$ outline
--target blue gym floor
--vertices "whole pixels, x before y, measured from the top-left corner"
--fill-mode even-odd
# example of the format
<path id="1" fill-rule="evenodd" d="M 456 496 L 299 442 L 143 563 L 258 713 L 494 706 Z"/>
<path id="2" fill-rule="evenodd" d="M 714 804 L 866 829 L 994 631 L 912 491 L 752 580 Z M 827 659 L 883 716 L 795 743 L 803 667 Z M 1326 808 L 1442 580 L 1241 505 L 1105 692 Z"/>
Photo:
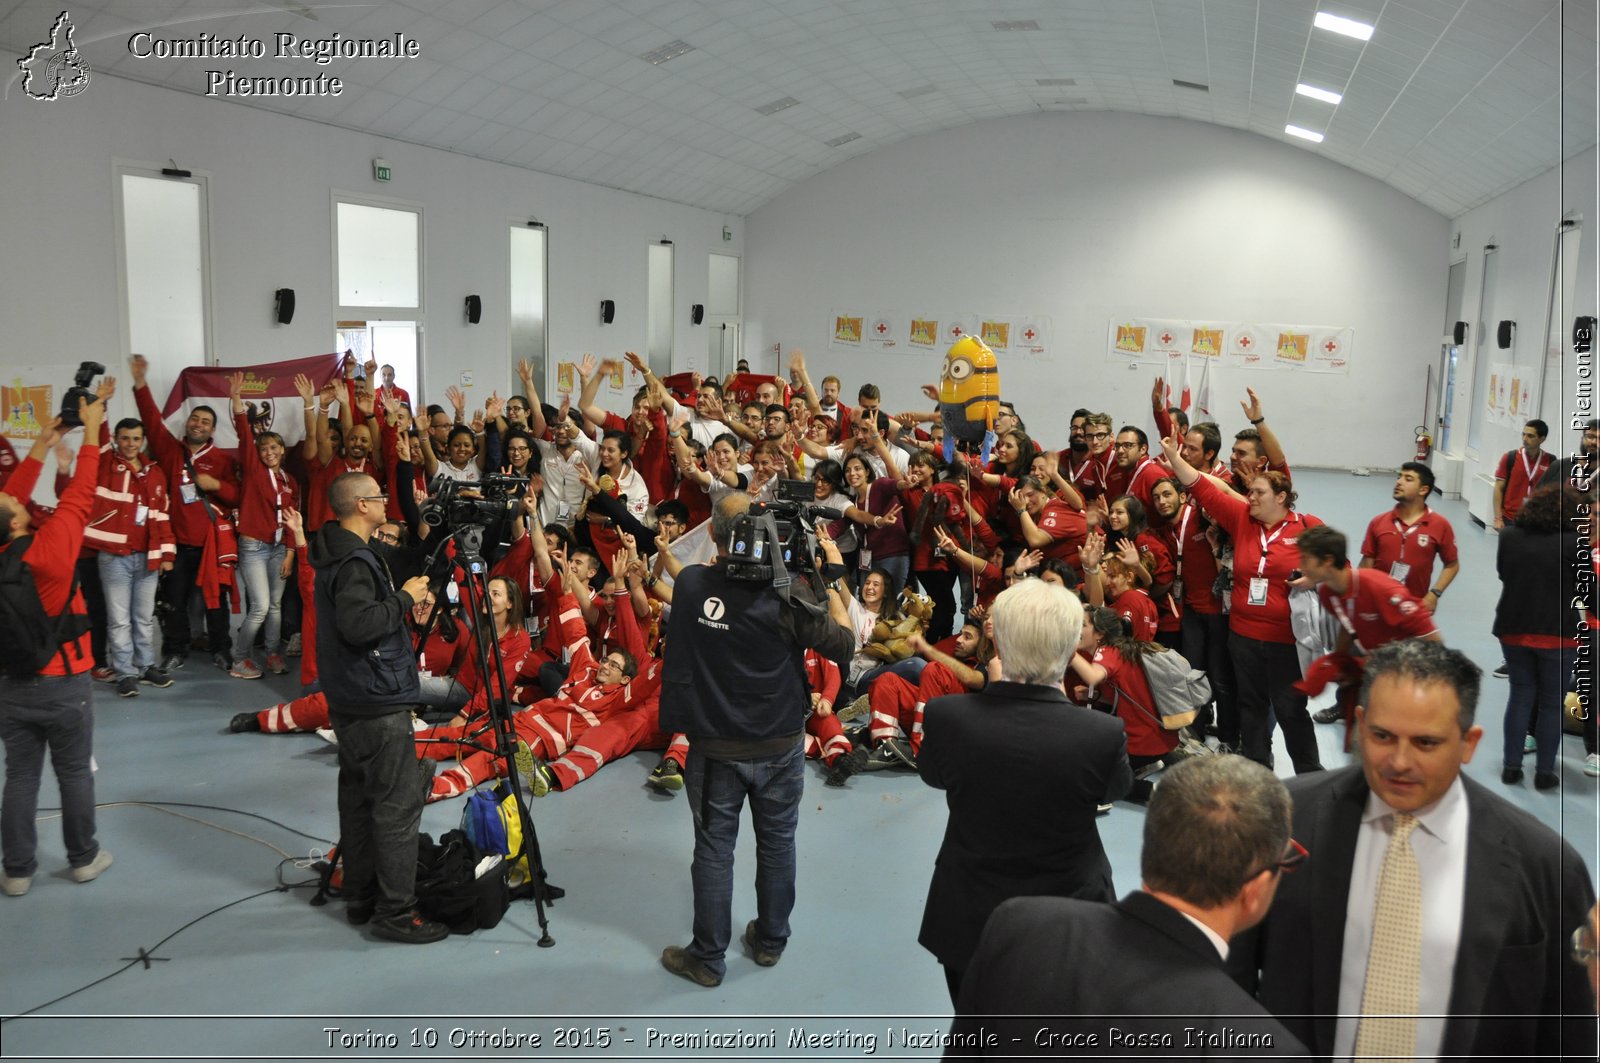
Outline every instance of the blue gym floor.
<path id="1" fill-rule="evenodd" d="M 313 735 L 226 734 L 229 717 L 294 695 L 292 676 L 236 681 L 192 657 L 173 687 L 125 700 L 96 685 L 99 836 L 116 863 L 91 885 L 71 883 L 53 814 L 57 791 L 48 771 L 41 796 L 40 872 L 25 898 L 0 898 L 0 1001 L 5 1055 L 62 1058 L 263 1058 L 432 1056 L 622 1058 L 861 1056 L 872 1036 L 874 1055 L 904 1058 L 938 1056 L 937 1049 L 905 1047 L 901 1029 L 923 1036 L 946 1028 L 950 1008 L 940 967 L 916 942 L 923 898 L 945 821 L 944 801 L 909 772 L 856 776 L 844 790 L 823 788 L 819 767 L 811 764 L 799 838 L 801 857 L 793 937 L 777 968 L 759 969 L 735 944 L 722 986 L 704 990 L 662 970 L 660 950 L 689 940 L 691 823 L 684 798 L 658 795 L 643 783 L 659 754 L 642 751 L 613 764 L 576 790 L 540 799 L 533 810 L 550 880 L 568 893 L 547 911 L 555 947 L 541 949 L 533 904 L 517 902 L 497 928 L 421 948 L 378 942 L 345 924 L 342 902 L 311 908 L 309 888 L 278 889 L 312 879 L 307 866 L 337 834 L 334 749 Z M 1498 779 L 1506 680 L 1486 676 L 1480 720 L 1488 732 L 1468 773 L 1566 835 L 1593 870 L 1597 852 L 1597 781 L 1584 775 L 1581 738 L 1563 738 L 1560 791 L 1502 786 Z M 1456 527 L 1463 569 L 1438 614 L 1446 639 L 1490 671 L 1501 659 L 1489 629 L 1500 586 L 1494 574 L 1494 539 L 1470 519 L 1462 502 L 1438 504 Z M 1393 478 L 1309 470 L 1296 477 L 1303 510 L 1323 517 L 1357 542 L 1370 516 L 1389 507 Z M 1137 888 L 1142 810 L 1122 803 L 1099 823 L 1120 892 Z M 707 1030 L 764 1039 L 773 1030 L 777 1047 L 672 1048 L 661 1036 Z M 734 937 L 753 913 L 753 838 L 747 830 L 738 850 Z M 458 824 L 463 800 L 427 807 L 422 828 L 436 836 Z M 1318 727 L 1326 766 L 1346 764 L 1337 726 Z M 794 1030 L 837 1038 L 791 1048 Z M 502 1030 L 539 1043 L 506 1048 Z"/>

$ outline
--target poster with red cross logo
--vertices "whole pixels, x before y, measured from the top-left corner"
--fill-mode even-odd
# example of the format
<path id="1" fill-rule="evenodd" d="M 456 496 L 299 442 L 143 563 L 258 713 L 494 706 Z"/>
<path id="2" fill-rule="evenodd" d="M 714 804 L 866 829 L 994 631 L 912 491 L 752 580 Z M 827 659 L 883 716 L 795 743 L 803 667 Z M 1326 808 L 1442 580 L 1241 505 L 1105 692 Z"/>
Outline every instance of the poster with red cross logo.
<path id="1" fill-rule="evenodd" d="M 868 317 L 863 339 L 864 346 L 892 353 L 904 353 L 908 348 L 906 340 L 907 328 L 904 315 L 895 311 L 878 311 Z"/>

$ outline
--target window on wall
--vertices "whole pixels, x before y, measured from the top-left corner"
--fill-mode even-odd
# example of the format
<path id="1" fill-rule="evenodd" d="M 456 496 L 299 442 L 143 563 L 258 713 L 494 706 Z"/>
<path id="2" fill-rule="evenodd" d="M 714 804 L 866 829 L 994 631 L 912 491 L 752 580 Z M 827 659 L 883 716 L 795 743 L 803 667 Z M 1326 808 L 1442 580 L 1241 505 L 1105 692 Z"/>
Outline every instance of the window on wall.
<path id="1" fill-rule="evenodd" d="M 1491 374 L 1490 363 L 1496 356 L 1495 338 L 1496 320 L 1494 313 L 1499 257 L 1495 251 L 1486 249 L 1484 255 L 1479 296 L 1478 320 L 1469 337 L 1474 352 L 1472 382 L 1472 402 L 1469 420 L 1468 447 L 1479 451 L 1483 444 L 1484 426 L 1488 419 L 1487 410 L 1488 385 Z"/>
<path id="2" fill-rule="evenodd" d="M 534 365 L 532 377 L 543 389 L 542 398 L 554 392 L 546 378 L 547 292 L 547 231 L 544 227 L 518 223 L 511 226 L 509 232 L 509 346 L 514 382 L 517 364 L 525 359 Z"/>
<path id="3" fill-rule="evenodd" d="M 647 364 L 657 376 L 666 376 L 672 372 L 673 343 L 675 326 L 673 277 L 674 249 L 670 241 L 648 246 L 647 346 L 648 350 Z"/>
<path id="4" fill-rule="evenodd" d="M 119 172 L 117 205 L 120 243 L 119 268 L 127 350 L 145 354 L 153 364 L 178 367 L 211 362 L 207 253 L 207 189 L 204 177 L 177 178 L 162 176 L 158 170 L 123 167 Z"/>
<path id="5" fill-rule="evenodd" d="M 337 304 L 342 307 L 417 309 L 421 307 L 420 259 L 421 245 L 421 214 L 416 210 L 341 201 L 336 204 Z"/>

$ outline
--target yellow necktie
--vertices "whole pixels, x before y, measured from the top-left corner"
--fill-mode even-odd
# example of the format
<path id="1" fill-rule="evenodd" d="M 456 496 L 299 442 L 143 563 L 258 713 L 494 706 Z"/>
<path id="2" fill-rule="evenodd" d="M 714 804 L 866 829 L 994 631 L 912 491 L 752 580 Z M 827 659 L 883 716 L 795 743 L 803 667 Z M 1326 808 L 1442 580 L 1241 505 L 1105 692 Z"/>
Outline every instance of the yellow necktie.
<path id="1" fill-rule="evenodd" d="M 1392 838 L 1387 849 L 1378 884 L 1373 928 L 1355 1048 L 1357 1060 L 1414 1057 L 1420 974 L 1421 929 L 1421 888 L 1419 866 L 1409 838 L 1419 821 L 1411 814 L 1395 813 Z"/>

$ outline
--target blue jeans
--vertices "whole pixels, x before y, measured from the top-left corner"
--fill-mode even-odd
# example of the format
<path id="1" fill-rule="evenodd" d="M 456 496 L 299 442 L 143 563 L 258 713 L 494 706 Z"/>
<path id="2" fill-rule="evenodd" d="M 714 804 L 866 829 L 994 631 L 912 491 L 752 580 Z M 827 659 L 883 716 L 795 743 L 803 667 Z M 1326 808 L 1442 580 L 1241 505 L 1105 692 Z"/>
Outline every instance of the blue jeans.
<path id="1" fill-rule="evenodd" d="M 866 671 L 853 683 L 846 683 L 841 693 L 841 702 L 845 695 L 855 697 L 869 692 L 872 681 L 885 673 L 892 673 L 907 681 L 914 687 L 918 684 L 921 674 L 928 662 L 925 658 L 914 655 L 892 664 L 879 664 Z"/>
<path id="2" fill-rule="evenodd" d="M 49 750 L 61 797 L 63 841 L 72 867 L 88 865 L 99 853 L 95 833 L 95 792 L 91 765 L 93 740 L 92 681 L 88 672 L 76 675 L 17 679 L 0 676 L 0 737 L 5 749 L 5 783 L 0 808 L 0 846 L 5 874 L 12 877 L 30 877 L 37 869 L 36 853 L 37 837 L 36 814 L 45 750 Z"/>
<path id="3" fill-rule="evenodd" d="M 804 746 L 798 741 L 789 751 L 754 760 L 724 761 L 707 759 L 692 740 L 685 771 L 685 787 L 696 830 L 691 874 L 694 894 L 693 940 L 686 950 L 719 976 L 726 972 L 724 957 L 731 938 L 734 853 L 743 803 L 749 798 L 756 845 L 757 940 L 763 948 L 780 952 L 790 936 L 789 916 L 795 903 L 796 852 L 795 835 L 804 781 Z"/>
<path id="4" fill-rule="evenodd" d="M 121 678 L 139 675 L 156 663 L 156 652 L 154 612 L 160 572 L 149 570 L 147 559 L 141 552 L 120 556 L 102 552 L 97 555 L 100 580 L 104 593 L 107 621 L 107 659 L 103 661 Z"/>
<path id="5" fill-rule="evenodd" d="M 245 599 L 245 617 L 235 637 L 232 656 L 236 662 L 252 657 L 255 636 L 265 625 L 265 648 L 268 656 L 281 652 L 281 607 L 286 581 L 279 575 L 287 547 L 282 544 L 267 543 L 245 536 L 240 536 L 238 572 Z"/>
<path id="6" fill-rule="evenodd" d="M 1504 720 L 1503 766 L 1521 767 L 1525 739 L 1532 714 L 1536 744 L 1536 772 L 1555 772 L 1563 730 L 1563 701 L 1576 652 L 1573 648 L 1536 649 L 1501 642 L 1509 676 L 1509 694 Z"/>

